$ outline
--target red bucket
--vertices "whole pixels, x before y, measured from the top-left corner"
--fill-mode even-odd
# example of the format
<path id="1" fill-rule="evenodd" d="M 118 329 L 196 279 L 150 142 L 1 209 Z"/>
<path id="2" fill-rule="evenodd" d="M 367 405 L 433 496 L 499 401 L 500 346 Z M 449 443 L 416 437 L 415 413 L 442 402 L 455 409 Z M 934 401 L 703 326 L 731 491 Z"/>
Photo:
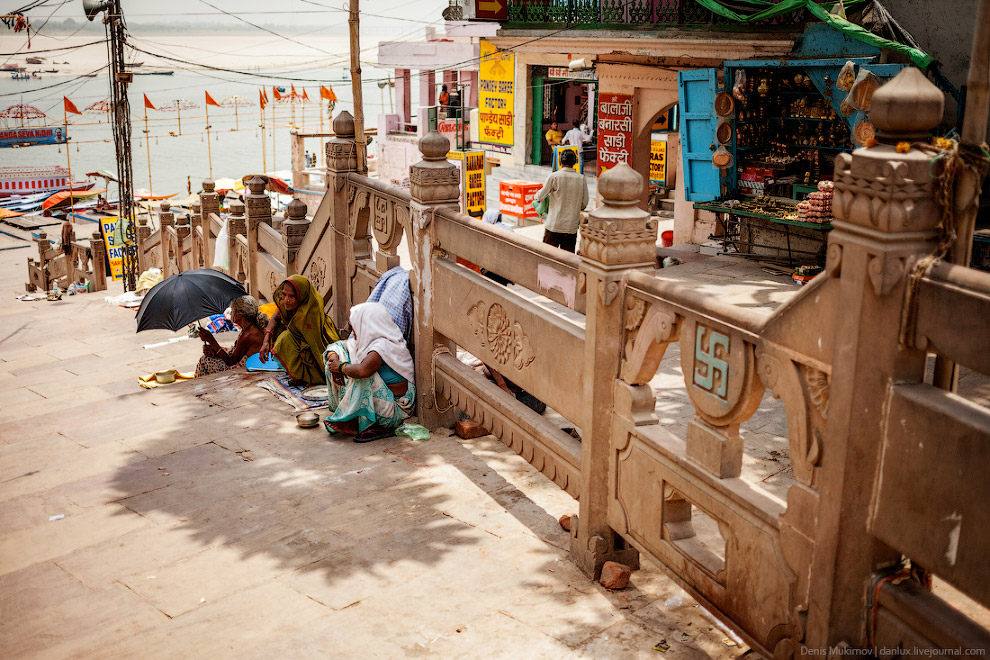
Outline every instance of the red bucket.
<path id="1" fill-rule="evenodd" d="M 674 233 L 672 230 L 666 230 L 661 233 L 661 241 L 662 247 L 672 247 L 673 243 Z"/>

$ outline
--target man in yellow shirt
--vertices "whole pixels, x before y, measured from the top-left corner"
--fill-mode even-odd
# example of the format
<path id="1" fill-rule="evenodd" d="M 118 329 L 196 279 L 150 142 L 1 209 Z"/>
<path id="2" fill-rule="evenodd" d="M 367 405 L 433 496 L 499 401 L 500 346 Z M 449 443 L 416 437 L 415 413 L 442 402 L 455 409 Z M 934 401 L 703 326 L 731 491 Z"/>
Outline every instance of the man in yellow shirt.
<path id="1" fill-rule="evenodd" d="M 564 135 L 563 132 L 558 129 L 558 122 L 552 122 L 551 127 L 545 134 L 545 138 L 549 146 L 552 148 L 560 144 Z"/>

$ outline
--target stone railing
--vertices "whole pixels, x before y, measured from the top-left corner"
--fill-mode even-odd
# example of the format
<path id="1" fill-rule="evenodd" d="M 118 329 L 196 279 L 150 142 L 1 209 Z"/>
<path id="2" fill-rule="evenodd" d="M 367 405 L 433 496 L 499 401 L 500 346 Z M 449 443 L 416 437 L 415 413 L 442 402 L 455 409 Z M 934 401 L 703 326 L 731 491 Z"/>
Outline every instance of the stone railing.
<path id="1" fill-rule="evenodd" d="M 260 201 L 264 182 L 250 181 L 247 206 L 233 202 L 228 218 L 232 273 L 265 299 L 286 273 L 303 273 L 320 289 L 333 320 L 342 328 L 352 305 L 364 300 L 382 272 L 397 264 L 403 244 L 410 251 L 418 419 L 430 429 L 450 425 L 459 407 L 578 500 L 579 514 L 572 528 L 572 558 L 591 577 L 608 560 L 637 566 L 641 553 L 656 562 L 764 656 L 782 658 L 821 653 L 819 649 L 911 646 L 938 648 L 988 646 L 988 634 L 940 601 L 919 577 L 928 569 L 984 604 L 990 602 L 984 557 L 990 544 L 982 472 L 990 462 L 990 413 L 924 381 L 927 351 L 986 374 L 990 277 L 957 267 L 929 269 L 908 296 L 909 272 L 936 242 L 931 154 L 894 147 L 933 127 L 942 111 L 913 103 L 931 85 L 910 68 L 874 96 L 872 116 L 884 144 L 839 158 L 836 169 L 836 220 L 824 273 L 771 314 L 759 314 L 658 278 L 653 271 L 657 223 L 637 207 L 644 179 L 626 165 L 615 167 L 598 180 L 603 204 L 583 219 L 579 257 L 488 225 L 457 212 L 458 178 L 446 138 L 432 132 L 419 141 L 423 159 L 411 167 L 408 193 L 358 175 L 352 118 L 344 112 L 334 122 L 336 137 L 327 144 L 328 190 L 310 223 L 293 204 L 279 225 Z M 744 428 L 768 391 L 783 403 L 794 482 L 780 498 L 743 476 Z M 457 346 L 544 402 L 581 431 L 578 441 L 455 358 Z M 658 421 L 654 377 L 683 373 L 683 403 L 692 416 L 683 432 Z M 213 254 L 220 221 L 206 192 L 201 199 L 202 255 Z M 459 264 L 458 258 L 514 282 L 509 288 Z M 901 575 L 910 558 L 925 566 Z M 557 314 L 541 296 L 568 309 Z M 905 303 L 917 313 L 901 318 Z"/>
<path id="2" fill-rule="evenodd" d="M 107 276 L 105 259 L 106 249 L 101 233 L 96 230 L 87 242 L 77 241 L 73 232 L 71 254 L 67 257 L 62 250 L 53 248 L 46 231 L 41 231 L 36 242 L 38 253 L 37 259 L 31 257 L 27 258 L 28 280 L 25 285 L 26 291 L 31 292 L 38 290 L 49 291 L 57 284 L 63 291 L 73 282 L 82 283 L 89 280 L 91 292 L 107 289 Z"/>

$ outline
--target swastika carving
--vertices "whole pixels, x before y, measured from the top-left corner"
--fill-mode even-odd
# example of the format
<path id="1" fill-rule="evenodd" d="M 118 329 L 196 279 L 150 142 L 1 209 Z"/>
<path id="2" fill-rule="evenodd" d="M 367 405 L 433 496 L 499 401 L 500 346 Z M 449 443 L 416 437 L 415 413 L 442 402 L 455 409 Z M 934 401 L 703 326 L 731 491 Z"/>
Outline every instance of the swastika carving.
<path id="1" fill-rule="evenodd" d="M 729 337 L 714 330 L 697 325 L 695 355 L 697 363 L 694 373 L 694 384 L 725 400 L 726 396 L 728 377 L 728 364 L 724 357 L 729 353 Z M 708 338 L 707 348 L 703 345 L 706 333 Z"/>

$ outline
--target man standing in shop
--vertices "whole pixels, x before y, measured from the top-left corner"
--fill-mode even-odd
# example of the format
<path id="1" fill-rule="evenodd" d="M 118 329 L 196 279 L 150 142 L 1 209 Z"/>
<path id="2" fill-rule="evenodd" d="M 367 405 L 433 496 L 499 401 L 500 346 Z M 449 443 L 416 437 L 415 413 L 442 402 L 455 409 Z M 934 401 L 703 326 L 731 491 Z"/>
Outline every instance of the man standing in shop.
<path id="1" fill-rule="evenodd" d="M 573 120 L 571 129 L 567 131 L 563 138 L 562 143 L 564 145 L 581 147 L 584 143 L 588 142 L 592 139 L 592 135 L 586 132 L 580 125 L 579 120 Z"/>
<path id="2" fill-rule="evenodd" d="M 588 186 L 584 176 L 573 168 L 577 161 L 577 155 L 569 150 L 560 154 L 561 169 L 552 173 L 544 185 L 536 194 L 535 200 L 541 201 L 549 196 L 549 206 L 545 224 L 544 243 L 575 253 L 576 243 L 581 211 L 587 206 L 590 198 Z"/>

